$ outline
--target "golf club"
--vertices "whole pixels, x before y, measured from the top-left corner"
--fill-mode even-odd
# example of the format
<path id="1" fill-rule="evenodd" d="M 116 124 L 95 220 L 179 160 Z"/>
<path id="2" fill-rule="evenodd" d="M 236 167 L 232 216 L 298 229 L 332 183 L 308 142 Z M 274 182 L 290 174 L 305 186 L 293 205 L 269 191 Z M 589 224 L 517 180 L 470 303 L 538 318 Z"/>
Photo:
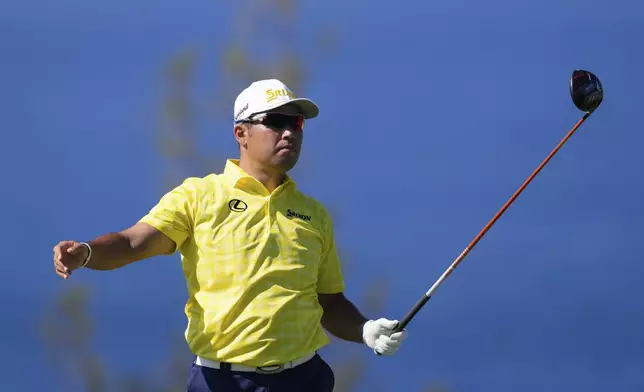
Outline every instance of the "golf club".
<path id="1" fill-rule="evenodd" d="M 585 112 L 583 116 L 518 189 L 453 262 L 449 267 L 411 309 L 398 324 L 395 328 L 393 332 L 398 332 L 403 330 L 431 297 L 439 287 L 483 237 L 486 233 L 508 208 L 533 179 L 576 131 L 581 125 L 601 103 L 603 99 L 603 88 L 600 81 L 595 75 L 588 71 L 582 70 L 574 70 L 570 80 L 570 94 L 573 102 L 577 108 Z"/>

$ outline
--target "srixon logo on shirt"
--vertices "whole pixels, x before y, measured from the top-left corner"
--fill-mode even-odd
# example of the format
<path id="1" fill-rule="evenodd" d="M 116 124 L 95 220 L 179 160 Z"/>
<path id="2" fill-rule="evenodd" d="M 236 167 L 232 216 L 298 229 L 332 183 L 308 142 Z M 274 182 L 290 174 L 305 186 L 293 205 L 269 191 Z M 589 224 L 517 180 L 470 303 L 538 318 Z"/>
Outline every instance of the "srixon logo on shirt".
<path id="1" fill-rule="evenodd" d="M 301 219 L 305 221 L 311 221 L 311 216 L 306 215 L 295 212 L 289 209 L 287 209 L 287 217 L 292 218 L 297 218 Z"/>

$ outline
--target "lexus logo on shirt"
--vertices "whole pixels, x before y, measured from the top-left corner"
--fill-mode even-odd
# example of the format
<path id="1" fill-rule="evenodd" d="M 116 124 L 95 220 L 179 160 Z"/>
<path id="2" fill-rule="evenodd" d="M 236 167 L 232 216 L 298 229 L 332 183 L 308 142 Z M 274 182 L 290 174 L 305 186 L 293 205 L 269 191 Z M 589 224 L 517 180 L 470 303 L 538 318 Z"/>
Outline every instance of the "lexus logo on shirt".
<path id="1" fill-rule="evenodd" d="M 232 199 L 229 203 L 228 205 L 230 209 L 231 210 L 235 212 L 241 212 L 245 211 L 248 207 L 246 203 L 244 201 L 237 199 Z"/>

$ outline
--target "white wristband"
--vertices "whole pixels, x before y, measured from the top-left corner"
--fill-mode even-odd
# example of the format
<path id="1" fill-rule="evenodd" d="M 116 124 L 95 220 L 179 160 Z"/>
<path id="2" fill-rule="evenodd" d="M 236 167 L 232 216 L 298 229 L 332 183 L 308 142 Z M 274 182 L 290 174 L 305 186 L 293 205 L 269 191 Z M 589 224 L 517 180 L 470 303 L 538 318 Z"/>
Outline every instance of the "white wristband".
<path id="1" fill-rule="evenodd" d="M 80 266 L 80 268 L 81 268 L 85 267 L 90 260 L 92 254 L 92 250 L 91 246 L 87 243 L 86 242 L 82 242 L 79 244 L 86 246 L 88 249 L 88 255 L 87 257 Z"/>

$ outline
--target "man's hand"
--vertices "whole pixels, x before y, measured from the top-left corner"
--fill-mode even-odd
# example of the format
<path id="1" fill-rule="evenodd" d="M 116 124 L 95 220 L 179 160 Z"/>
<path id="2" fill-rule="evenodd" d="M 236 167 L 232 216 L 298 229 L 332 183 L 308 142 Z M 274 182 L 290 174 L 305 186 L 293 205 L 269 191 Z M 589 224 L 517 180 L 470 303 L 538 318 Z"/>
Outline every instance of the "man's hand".
<path id="1" fill-rule="evenodd" d="M 377 353 L 383 355 L 392 355 L 396 353 L 403 341 L 407 336 L 407 330 L 405 329 L 402 331 L 391 334 L 398 323 L 398 320 L 390 320 L 383 318 L 375 320 L 369 320 L 363 327 L 363 339 L 366 345 Z"/>
<path id="2" fill-rule="evenodd" d="M 67 279 L 73 271 L 79 268 L 89 255 L 89 251 L 88 247 L 76 241 L 60 241 L 53 249 L 53 253 L 54 265 L 56 273 L 64 279 Z"/>

